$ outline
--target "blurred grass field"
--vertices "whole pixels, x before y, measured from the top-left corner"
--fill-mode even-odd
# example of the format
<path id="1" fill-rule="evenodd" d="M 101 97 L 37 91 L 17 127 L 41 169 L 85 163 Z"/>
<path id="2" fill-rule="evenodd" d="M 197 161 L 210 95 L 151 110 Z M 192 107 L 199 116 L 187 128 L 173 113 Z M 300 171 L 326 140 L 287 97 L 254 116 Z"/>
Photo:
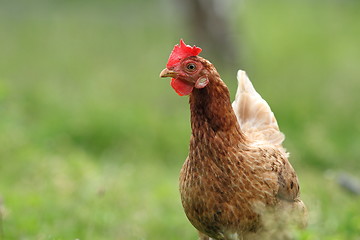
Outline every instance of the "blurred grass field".
<path id="1" fill-rule="evenodd" d="M 186 97 L 178 97 L 165 79 L 159 79 L 158 74 L 164 68 L 171 49 L 182 36 L 188 44 L 194 44 L 173 2 L 161 1 L 23 1 L 0 1 L 0 210 L 2 217 L 0 223 L 0 239 L 44 240 L 79 239 L 196 239 L 196 232 L 184 215 L 178 192 L 178 173 L 187 154 L 190 133 L 189 108 Z M 341 171 L 360 177 L 360 80 L 360 3 L 356 1 L 291 1 L 277 0 L 266 3 L 257 0 L 242 2 L 233 12 L 233 29 L 240 47 L 241 66 L 216 66 L 234 96 L 236 88 L 235 68 L 245 69 L 257 89 L 270 104 L 287 139 L 284 144 L 291 153 L 291 160 L 300 178 L 303 198 L 310 211 L 310 226 L 298 234 L 298 239 L 315 240 L 360 239 L 360 197 L 351 194 L 339 187 L 334 178 Z M 204 49 L 203 56 L 210 55 L 212 49 Z"/>

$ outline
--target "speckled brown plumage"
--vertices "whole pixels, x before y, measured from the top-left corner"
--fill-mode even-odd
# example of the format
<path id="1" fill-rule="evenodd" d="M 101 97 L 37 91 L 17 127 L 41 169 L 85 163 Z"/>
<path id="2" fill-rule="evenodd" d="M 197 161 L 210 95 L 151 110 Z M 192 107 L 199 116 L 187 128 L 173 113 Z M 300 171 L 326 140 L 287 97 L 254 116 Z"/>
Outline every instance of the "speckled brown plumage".
<path id="1" fill-rule="evenodd" d="M 283 136 L 278 129 L 276 121 L 266 102 L 265 113 L 270 123 L 268 128 L 264 125 L 254 125 L 256 130 L 245 126 L 249 121 L 243 123 L 243 129 L 241 125 L 241 116 L 236 115 L 241 112 L 247 107 L 237 106 L 232 107 L 228 89 L 211 63 L 200 57 L 190 57 L 195 61 L 202 64 L 202 69 L 198 76 L 207 76 L 209 82 L 206 87 L 193 90 L 190 95 L 191 125 L 192 131 L 189 154 L 181 170 L 180 177 L 180 190 L 182 203 L 186 214 L 192 224 L 199 232 L 200 239 L 234 240 L 241 239 L 283 239 L 282 231 L 285 225 L 293 220 L 304 225 L 306 212 L 305 207 L 299 197 L 299 183 L 294 170 L 288 161 L 286 152 L 281 145 Z M 255 111 L 255 115 L 250 113 L 250 118 L 259 118 L 264 113 Z M 233 111 L 239 109 L 237 113 Z"/>

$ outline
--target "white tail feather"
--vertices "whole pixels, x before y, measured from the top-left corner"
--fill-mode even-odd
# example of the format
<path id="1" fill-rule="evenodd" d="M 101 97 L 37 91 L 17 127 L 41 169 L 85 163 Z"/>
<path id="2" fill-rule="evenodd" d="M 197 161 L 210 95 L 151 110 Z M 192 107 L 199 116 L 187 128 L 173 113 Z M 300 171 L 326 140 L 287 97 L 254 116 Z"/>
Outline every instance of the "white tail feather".
<path id="1" fill-rule="evenodd" d="M 240 127 L 249 140 L 254 143 L 275 145 L 280 147 L 285 138 L 284 134 L 280 132 L 277 122 L 273 113 L 267 103 L 254 88 L 245 71 L 239 70 L 237 75 L 238 83 L 238 87 L 235 99 L 235 101 L 231 104 L 237 117 Z"/>

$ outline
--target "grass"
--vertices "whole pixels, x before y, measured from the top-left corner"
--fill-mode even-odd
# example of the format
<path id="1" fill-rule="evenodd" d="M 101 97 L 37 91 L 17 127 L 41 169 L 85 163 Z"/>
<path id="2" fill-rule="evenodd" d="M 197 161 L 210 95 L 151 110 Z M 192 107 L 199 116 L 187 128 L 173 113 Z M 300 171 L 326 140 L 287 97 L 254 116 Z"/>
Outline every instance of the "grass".
<path id="1" fill-rule="evenodd" d="M 186 156 L 190 131 L 187 99 L 176 96 L 165 80 L 158 79 L 158 74 L 164 66 L 173 45 L 181 37 L 192 43 L 187 30 L 173 6 L 164 1 L 104 1 L 38 1 L 4 1 L 0 3 L 0 27 L 3 33 L 0 38 L 0 102 L 0 207 L 2 215 L 0 239 L 37 239 L 41 240 L 82 239 L 196 239 L 196 233 L 182 211 L 177 185 L 178 173 Z M 278 0 L 268 4 L 258 1 L 246 1 L 236 10 L 233 27 L 239 41 L 242 69 L 246 69 L 257 89 L 270 104 L 276 115 L 282 130 L 287 135 L 286 146 L 292 154 L 291 160 L 300 178 L 303 198 L 310 210 L 310 224 L 306 230 L 298 233 L 298 239 L 360 239 L 360 217 L 359 197 L 350 194 L 338 186 L 334 178 L 328 178 L 328 171 L 345 171 L 358 176 L 360 151 L 358 102 L 360 49 L 359 4 L 354 1 L 287 2 Z M 235 72 L 229 70 L 232 66 L 219 66 L 218 69 L 234 95 L 236 89 Z"/>

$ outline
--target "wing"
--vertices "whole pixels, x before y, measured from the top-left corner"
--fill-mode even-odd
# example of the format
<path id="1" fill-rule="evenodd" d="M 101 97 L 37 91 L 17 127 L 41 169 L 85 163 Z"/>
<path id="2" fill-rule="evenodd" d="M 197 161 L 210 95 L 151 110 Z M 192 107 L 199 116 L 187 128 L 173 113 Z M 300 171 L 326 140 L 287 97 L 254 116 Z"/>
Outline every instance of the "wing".
<path id="1" fill-rule="evenodd" d="M 287 158 L 280 150 L 275 147 L 271 146 L 265 146 L 254 148 L 253 155 L 251 155 L 251 159 L 256 159 L 256 163 L 264 170 L 262 178 L 266 180 L 272 190 L 277 199 L 285 200 L 290 202 L 296 200 L 299 196 L 299 184 L 297 176 L 293 168 Z"/>
<path id="2" fill-rule="evenodd" d="M 277 146 L 285 153 L 286 153 L 285 149 L 281 145 L 285 138 L 284 134 L 280 131 L 275 117 L 266 101 L 256 91 L 245 72 L 246 71 L 239 70 L 237 75 L 238 83 L 238 87 L 235 100 L 232 104 L 232 106 L 236 115 L 240 126 L 245 135 L 252 141 L 256 143 L 260 143 L 269 144 Z"/>
<path id="3" fill-rule="evenodd" d="M 297 224 L 299 228 L 304 228 L 307 226 L 308 216 L 307 210 L 305 204 L 301 201 L 300 196 L 300 192 L 298 179 L 296 174 L 293 168 L 286 158 L 285 160 L 282 159 L 280 164 L 278 168 L 274 170 L 277 176 L 278 190 L 276 197 L 281 200 L 278 206 L 278 213 L 282 219 L 286 218 L 293 223 Z"/>
<path id="4" fill-rule="evenodd" d="M 282 159 L 281 164 L 275 171 L 276 171 L 278 178 L 278 186 L 279 184 L 278 190 L 277 197 L 281 199 L 289 201 L 292 201 L 296 200 L 299 196 L 299 184 L 297 176 L 294 169 L 288 161 L 287 159 Z"/>

